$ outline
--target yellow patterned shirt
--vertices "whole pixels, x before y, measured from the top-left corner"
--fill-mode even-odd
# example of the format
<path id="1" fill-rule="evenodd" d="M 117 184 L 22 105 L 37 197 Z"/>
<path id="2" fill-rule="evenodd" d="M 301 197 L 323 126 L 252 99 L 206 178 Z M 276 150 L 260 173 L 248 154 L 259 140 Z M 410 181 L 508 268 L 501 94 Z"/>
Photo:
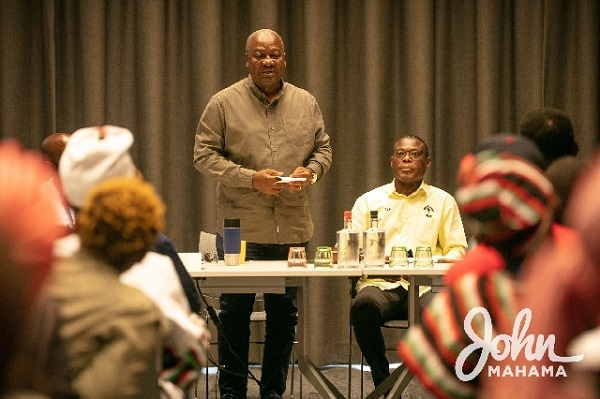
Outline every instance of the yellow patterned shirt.
<path id="1" fill-rule="evenodd" d="M 389 254 L 392 246 L 404 246 L 414 252 L 417 246 L 431 246 L 433 256 L 451 259 L 459 259 L 463 257 L 467 248 L 467 242 L 458 206 L 453 196 L 441 189 L 422 182 L 419 188 L 408 196 L 396 192 L 394 181 L 376 188 L 364 194 L 357 199 L 352 209 L 352 220 L 353 228 L 361 232 L 370 227 L 370 211 L 378 210 L 378 226 L 385 231 L 386 241 L 385 252 Z M 393 281 L 378 279 L 370 279 L 362 277 L 357 286 L 357 290 L 369 285 L 387 289 L 396 288 L 400 284 L 407 288 L 409 284 L 404 280 Z"/>

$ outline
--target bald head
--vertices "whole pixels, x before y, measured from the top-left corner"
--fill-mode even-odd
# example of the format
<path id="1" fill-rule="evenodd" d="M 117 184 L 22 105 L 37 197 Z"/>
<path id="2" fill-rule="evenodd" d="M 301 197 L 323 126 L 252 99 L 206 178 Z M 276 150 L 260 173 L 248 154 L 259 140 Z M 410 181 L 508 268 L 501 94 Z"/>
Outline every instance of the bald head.
<path id="1" fill-rule="evenodd" d="M 42 143 L 41 147 L 41 151 L 44 156 L 49 160 L 56 169 L 58 169 L 58 164 L 61 156 L 66 146 L 66 144 L 71 134 L 65 133 L 53 133 L 45 138 Z"/>

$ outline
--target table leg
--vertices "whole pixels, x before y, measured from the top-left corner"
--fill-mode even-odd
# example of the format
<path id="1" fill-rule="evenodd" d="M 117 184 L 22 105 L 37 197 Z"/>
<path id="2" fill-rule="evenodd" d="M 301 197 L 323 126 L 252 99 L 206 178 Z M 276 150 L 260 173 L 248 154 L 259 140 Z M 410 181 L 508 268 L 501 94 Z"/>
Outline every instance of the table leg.
<path id="1" fill-rule="evenodd" d="M 419 323 L 419 285 L 416 276 L 409 276 L 408 302 L 408 309 L 409 327 L 415 325 Z"/>
<path id="2" fill-rule="evenodd" d="M 307 357 L 310 352 L 306 333 L 307 331 L 306 327 L 310 318 L 310 310 L 308 306 L 309 290 L 307 284 L 307 279 L 303 279 L 303 283 L 298 289 L 298 310 L 299 314 L 297 330 L 299 347 L 298 366 L 300 371 L 323 398 L 336 399 L 345 399 L 343 395 L 339 391 Z"/>
<path id="3" fill-rule="evenodd" d="M 340 392 L 306 356 L 302 356 L 299 360 L 299 368 L 303 375 L 308 379 L 311 384 L 323 398 L 340 399 L 346 398 Z"/>
<path id="4" fill-rule="evenodd" d="M 413 377 L 402 363 L 398 368 L 397 368 L 373 391 L 364 398 L 367 399 L 375 399 L 387 393 L 386 399 L 396 399 L 400 398 L 402 393 Z"/>

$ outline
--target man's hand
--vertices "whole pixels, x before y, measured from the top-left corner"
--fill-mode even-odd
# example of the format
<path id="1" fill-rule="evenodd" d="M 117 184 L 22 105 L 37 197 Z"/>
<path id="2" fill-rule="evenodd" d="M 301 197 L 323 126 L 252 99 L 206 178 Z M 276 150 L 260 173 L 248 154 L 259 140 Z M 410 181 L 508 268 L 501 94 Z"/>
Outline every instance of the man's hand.
<path id="1" fill-rule="evenodd" d="M 300 191 L 304 187 L 310 184 L 310 181 L 312 177 L 312 172 L 310 169 L 303 167 L 297 167 L 294 171 L 289 177 L 302 177 L 306 179 L 305 181 L 301 182 L 292 182 L 287 184 L 288 190 L 293 191 Z"/>
<path id="2" fill-rule="evenodd" d="M 283 175 L 283 172 L 278 171 L 273 169 L 263 169 L 255 173 L 252 178 L 252 186 L 257 190 L 267 195 L 276 195 L 280 192 L 284 185 L 277 183 L 278 179 L 275 177 Z"/>

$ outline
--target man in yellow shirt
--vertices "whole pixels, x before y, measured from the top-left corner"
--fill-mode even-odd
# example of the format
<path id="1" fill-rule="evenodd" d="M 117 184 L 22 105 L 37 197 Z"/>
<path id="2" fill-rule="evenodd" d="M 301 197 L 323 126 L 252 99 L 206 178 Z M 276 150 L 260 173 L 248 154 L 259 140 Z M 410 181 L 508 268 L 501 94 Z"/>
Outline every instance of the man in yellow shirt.
<path id="1" fill-rule="evenodd" d="M 395 142 L 390 160 L 390 164 L 394 177 L 392 182 L 376 188 L 364 194 L 357 199 L 352 210 L 353 227 L 360 231 L 369 228 L 369 211 L 378 211 L 378 227 L 385 231 L 386 241 L 385 252 L 389 254 L 392 246 L 404 246 L 413 252 L 417 246 L 430 246 L 434 256 L 450 259 L 460 259 L 466 252 L 467 242 L 457 203 L 451 195 L 441 189 L 424 183 L 423 177 L 431 162 L 426 143 L 419 137 L 412 135 L 405 135 Z M 356 288 L 358 292 L 351 306 L 351 320 L 357 342 L 371 370 L 373 381 L 376 387 L 389 375 L 389 363 L 385 355 L 385 345 L 381 327 L 387 320 L 406 319 L 408 315 L 408 285 L 405 280 L 373 279 L 363 277 L 358 283 Z"/>

